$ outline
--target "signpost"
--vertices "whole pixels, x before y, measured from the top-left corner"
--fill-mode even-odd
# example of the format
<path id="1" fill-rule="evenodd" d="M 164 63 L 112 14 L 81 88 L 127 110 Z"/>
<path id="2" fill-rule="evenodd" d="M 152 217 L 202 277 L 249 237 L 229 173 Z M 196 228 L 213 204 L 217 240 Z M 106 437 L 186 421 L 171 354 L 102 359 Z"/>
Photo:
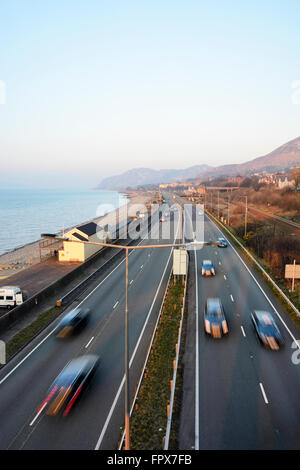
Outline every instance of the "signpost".
<path id="1" fill-rule="evenodd" d="M 285 265 L 285 278 L 288 279 L 292 279 L 292 293 L 294 290 L 295 279 L 300 279 L 300 265 L 296 265 L 296 260 L 294 260 L 294 263 L 289 265 L 290 264 Z"/>

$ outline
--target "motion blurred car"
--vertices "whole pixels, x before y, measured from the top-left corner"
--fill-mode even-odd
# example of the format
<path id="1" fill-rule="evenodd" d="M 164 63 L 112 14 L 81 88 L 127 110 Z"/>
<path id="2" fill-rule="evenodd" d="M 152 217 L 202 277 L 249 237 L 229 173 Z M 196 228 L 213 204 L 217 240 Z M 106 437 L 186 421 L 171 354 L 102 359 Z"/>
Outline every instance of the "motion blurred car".
<path id="1" fill-rule="evenodd" d="M 58 331 L 56 336 L 59 338 L 63 338 L 70 335 L 78 330 L 86 324 L 90 313 L 90 310 L 87 308 L 76 308 L 65 315 L 61 320 L 58 325 Z"/>
<path id="2" fill-rule="evenodd" d="M 218 238 L 218 245 L 216 246 L 221 247 L 226 247 L 228 246 L 227 241 L 223 238 Z"/>
<path id="3" fill-rule="evenodd" d="M 228 333 L 228 325 L 225 317 L 225 313 L 223 307 L 219 298 L 208 298 L 205 305 L 204 316 L 204 325 L 205 333 L 209 334 L 215 338 L 220 338 L 224 335 Z"/>
<path id="4" fill-rule="evenodd" d="M 269 312 L 256 310 L 251 313 L 251 319 L 260 342 L 264 345 L 268 347 L 273 350 L 278 350 L 284 343 L 282 336 L 272 316 Z"/>
<path id="5" fill-rule="evenodd" d="M 215 270 L 213 264 L 211 260 L 203 260 L 202 267 L 202 276 L 214 276 L 215 274 Z"/>
<path id="6" fill-rule="evenodd" d="M 76 358 L 70 361 L 61 372 L 52 384 L 48 391 L 46 398 L 42 403 L 38 410 L 39 413 L 45 410 L 45 414 L 54 416 L 57 415 L 67 416 L 76 401 L 81 394 L 87 387 L 95 372 L 99 362 L 99 357 L 95 355 L 85 355 Z"/>

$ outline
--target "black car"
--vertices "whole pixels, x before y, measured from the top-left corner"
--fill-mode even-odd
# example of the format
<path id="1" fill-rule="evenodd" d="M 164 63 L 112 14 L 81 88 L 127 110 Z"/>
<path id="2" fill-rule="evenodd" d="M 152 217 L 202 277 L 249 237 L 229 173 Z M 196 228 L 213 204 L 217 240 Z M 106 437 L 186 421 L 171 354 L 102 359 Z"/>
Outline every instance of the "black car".
<path id="1" fill-rule="evenodd" d="M 68 313 L 62 318 L 57 327 L 58 331 L 56 336 L 59 338 L 63 338 L 67 336 L 80 329 L 87 322 L 90 311 L 88 308 L 76 308 Z"/>
<path id="2" fill-rule="evenodd" d="M 95 355 L 85 355 L 76 358 L 70 361 L 61 372 L 55 380 L 49 389 L 45 399 L 37 411 L 40 413 L 45 410 L 46 415 L 60 415 L 67 416 L 75 402 L 81 394 L 87 387 L 99 363 L 99 357 Z"/>
<path id="3" fill-rule="evenodd" d="M 225 313 L 221 302 L 219 298 L 208 298 L 205 305 L 204 318 L 204 325 L 205 333 L 209 334 L 215 338 L 221 338 L 223 335 L 228 333 L 228 325 L 225 317 Z"/>
<path id="4" fill-rule="evenodd" d="M 226 247 L 228 246 L 227 241 L 223 238 L 218 238 L 217 243 L 219 244 L 216 246 L 221 247 Z"/>
<path id="5" fill-rule="evenodd" d="M 274 320 L 272 315 L 269 312 L 256 310 L 251 313 L 251 319 L 258 337 L 261 343 L 266 346 L 273 350 L 278 350 L 284 343 L 281 333 Z"/>

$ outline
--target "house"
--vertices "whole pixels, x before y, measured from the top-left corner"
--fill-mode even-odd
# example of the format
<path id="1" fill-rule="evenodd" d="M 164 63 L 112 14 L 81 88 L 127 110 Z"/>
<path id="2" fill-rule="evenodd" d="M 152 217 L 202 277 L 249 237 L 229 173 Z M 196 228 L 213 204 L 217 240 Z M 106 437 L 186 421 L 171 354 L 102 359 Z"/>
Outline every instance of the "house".
<path id="1" fill-rule="evenodd" d="M 104 228 L 93 222 L 89 222 L 89 223 L 72 228 L 72 229 L 64 234 L 69 240 L 75 240 L 73 241 L 63 241 L 63 249 L 58 251 L 58 257 L 59 261 L 79 261 L 83 262 L 103 248 L 100 246 L 94 245 L 90 245 L 78 242 L 87 242 L 106 243 L 110 237 L 110 234 Z"/>
<path id="2" fill-rule="evenodd" d="M 295 187 L 295 181 L 293 180 L 288 180 L 288 179 L 286 176 L 284 179 L 280 177 L 279 176 L 278 183 L 278 188 L 281 189 L 288 187 L 293 188 Z"/>

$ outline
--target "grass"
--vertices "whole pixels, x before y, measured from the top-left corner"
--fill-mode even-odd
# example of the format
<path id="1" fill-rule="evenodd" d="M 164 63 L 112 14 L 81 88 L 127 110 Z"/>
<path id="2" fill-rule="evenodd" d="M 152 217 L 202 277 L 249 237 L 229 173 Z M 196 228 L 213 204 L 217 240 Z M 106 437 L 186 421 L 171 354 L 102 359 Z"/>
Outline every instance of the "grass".
<path id="1" fill-rule="evenodd" d="M 175 346 L 177 342 L 184 292 L 184 285 L 179 281 L 175 282 L 171 280 L 162 311 L 160 320 L 147 365 L 141 388 L 138 395 L 136 406 L 131 419 L 131 448 L 134 450 L 148 450 L 163 449 L 164 444 L 163 439 L 165 435 L 167 422 L 167 407 L 169 403 L 171 391 L 171 381 L 173 377 L 173 362 L 175 358 L 176 352 Z"/>
<path id="2" fill-rule="evenodd" d="M 14 355 L 47 326 L 58 316 L 63 309 L 62 307 L 53 307 L 48 310 L 40 314 L 38 318 L 25 328 L 14 336 L 6 345 L 6 356 L 7 360 L 11 358 Z"/>

